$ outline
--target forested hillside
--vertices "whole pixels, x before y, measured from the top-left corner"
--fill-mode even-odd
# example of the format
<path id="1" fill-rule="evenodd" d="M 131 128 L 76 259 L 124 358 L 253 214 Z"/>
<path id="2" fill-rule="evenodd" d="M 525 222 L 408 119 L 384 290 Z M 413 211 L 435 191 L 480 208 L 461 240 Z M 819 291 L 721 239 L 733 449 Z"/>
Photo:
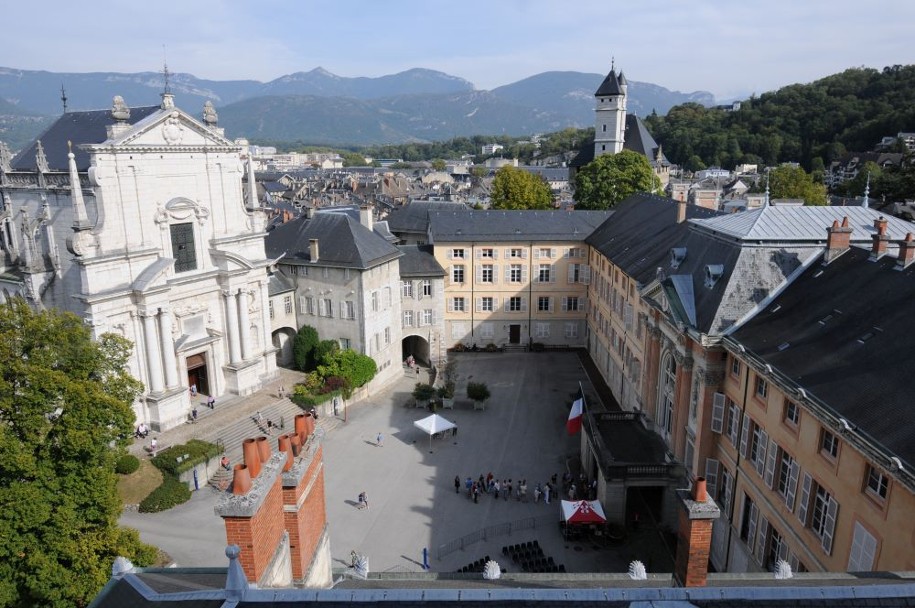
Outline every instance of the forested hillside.
<path id="1" fill-rule="evenodd" d="M 853 68 L 808 84 L 791 85 L 744 101 L 739 111 L 728 112 L 691 103 L 674 107 L 664 116 L 652 114 L 646 120 L 649 129 L 671 161 L 692 170 L 714 165 L 730 168 L 739 163 L 757 163 L 770 165 L 790 161 L 800 162 L 807 170 L 818 169 L 849 151 L 869 151 L 886 135 L 895 135 L 901 131 L 915 131 L 915 65 L 897 66 L 882 69 Z"/>

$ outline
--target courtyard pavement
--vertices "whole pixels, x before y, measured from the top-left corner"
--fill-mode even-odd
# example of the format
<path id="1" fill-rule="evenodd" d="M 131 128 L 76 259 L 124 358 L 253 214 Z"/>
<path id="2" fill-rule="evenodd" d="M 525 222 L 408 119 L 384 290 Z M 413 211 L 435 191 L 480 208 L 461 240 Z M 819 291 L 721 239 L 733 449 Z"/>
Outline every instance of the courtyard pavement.
<path id="1" fill-rule="evenodd" d="M 581 435 L 569 437 L 564 429 L 569 406 L 580 381 L 588 394 L 600 394 L 590 383 L 577 353 L 464 353 L 452 355 L 457 364 L 457 396 L 455 407 L 437 412 L 458 425 L 457 436 L 431 440 L 412 424 L 429 412 L 406 406 L 416 378 L 404 376 L 373 397 L 349 407 L 347 423 L 332 420 L 324 439 L 326 494 L 331 549 L 335 567 L 347 567 L 351 549 L 368 556 L 371 571 L 420 571 L 423 547 L 428 549 L 431 571 L 450 572 L 488 555 L 510 571 L 518 569 L 500 552 L 503 546 L 536 539 L 547 554 L 571 572 L 625 572 L 631 559 L 640 559 L 655 571 L 670 571 L 670 557 L 655 528 L 645 523 L 623 546 L 607 549 L 588 542 L 564 542 L 558 531 L 559 504 L 532 503 L 533 487 L 577 466 Z M 190 502 L 160 514 L 124 513 L 120 523 L 139 529 L 144 540 L 162 547 L 181 566 L 225 566 L 223 521 L 212 511 L 219 494 L 208 488 L 196 492 Z M 478 505 L 454 490 L 454 476 L 476 478 L 491 472 L 500 479 L 528 479 L 528 502 L 481 496 Z M 474 410 L 464 391 L 468 381 L 487 382 L 492 395 L 484 411 Z M 446 553 L 442 550 L 460 544 L 459 539 L 489 527 L 488 538 Z M 369 509 L 357 509 L 357 495 L 364 490 L 368 497 Z M 505 525 L 497 536 L 492 526 L 513 522 L 510 536 Z M 384 436 L 383 446 L 375 445 L 378 432 Z M 537 528 L 517 529 L 535 523 Z"/>

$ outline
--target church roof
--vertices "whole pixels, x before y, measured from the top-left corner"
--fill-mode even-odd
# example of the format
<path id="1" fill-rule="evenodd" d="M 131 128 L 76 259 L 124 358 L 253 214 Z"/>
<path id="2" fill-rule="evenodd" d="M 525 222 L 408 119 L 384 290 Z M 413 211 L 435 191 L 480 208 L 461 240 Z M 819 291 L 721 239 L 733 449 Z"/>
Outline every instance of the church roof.
<path id="1" fill-rule="evenodd" d="M 643 121 L 637 115 L 627 114 L 626 118 L 624 140 L 624 149 L 633 151 L 646 156 L 651 163 L 655 163 L 659 147 L 657 143 L 649 132 Z M 669 163 L 662 153 L 661 163 Z"/>
<path id="2" fill-rule="evenodd" d="M 14 171 L 37 171 L 36 155 L 38 142 L 40 141 L 48 162 L 49 169 L 53 171 L 68 171 L 68 141 L 72 142 L 77 168 L 81 173 L 89 169 L 89 154 L 77 146 L 84 144 L 98 144 L 107 140 L 107 126 L 116 123 L 109 109 L 87 111 L 67 112 L 51 125 L 34 141 L 16 155 L 11 164 Z M 126 123 L 133 125 L 160 110 L 160 106 L 130 107 L 130 116 Z"/>
<path id="3" fill-rule="evenodd" d="M 329 213 L 318 213 L 313 218 L 301 217 L 278 226 L 268 233 L 265 243 L 267 255 L 272 258 L 283 256 L 282 263 L 364 269 L 369 268 L 400 257 L 402 253 L 385 239 L 345 214 Z M 319 253 L 317 260 L 311 260 L 310 243 L 312 239 L 318 239 Z"/>
<path id="4" fill-rule="evenodd" d="M 606 96 L 619 96 L 623 95 L 621 84 L 625 84 L 625 80 L 621 83 L 613 68 L 609 73 L 605 78 L 595 93 L 595 97 Z"/>

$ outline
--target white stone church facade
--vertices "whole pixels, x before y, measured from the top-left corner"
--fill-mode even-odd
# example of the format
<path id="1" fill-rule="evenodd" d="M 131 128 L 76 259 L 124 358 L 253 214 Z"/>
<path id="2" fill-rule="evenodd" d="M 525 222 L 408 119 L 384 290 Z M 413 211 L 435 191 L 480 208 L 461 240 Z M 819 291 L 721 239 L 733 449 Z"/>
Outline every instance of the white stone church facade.
<path id="1" fill-rule="evenodd" d="M 175 106 L 173 96 L 166 93 L 160 106 L 130 109 L 117 97 L 112 110 L 64 113 L 37 141 L 14 157 L 0 144 L 0 301 L 21 294 L 36 308 L 55 307 L 71 311 L 84 318 L 96 338 L 107 331 L 126 337 L 135 344 L 129 371 L 145 384 L 145 391 L 134 405 L 138 423 L 144 421 L 160 431 L 183 423 L 200 396 L 191 396 L 192 385 L 200 395 L 249 394 L 276 374 L 275 351 L 271 341 L 267 291 L 269 262 L 264 247 L 266 218 L 255 197 L 243 191 L 244 148 L 225 138 L 208 103 L 201 122 Z"/>

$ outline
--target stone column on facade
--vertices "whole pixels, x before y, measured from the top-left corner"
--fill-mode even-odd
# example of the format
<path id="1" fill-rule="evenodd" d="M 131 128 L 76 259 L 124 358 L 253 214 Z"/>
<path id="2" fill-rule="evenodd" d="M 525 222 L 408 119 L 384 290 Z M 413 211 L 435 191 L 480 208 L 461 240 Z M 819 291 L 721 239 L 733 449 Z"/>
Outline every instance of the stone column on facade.
<path id="1" fill-rule="evenodd" d="M 178 378 L 176 357 L 175 353 L 174 342 L 171 337 L 172 333 L 172 320 L 170 312 L 168 308 L 159 308 L 159 332 L 165 377 L 165 386 L 170 388 L 178 386 L 179 382 Z"/>
<path id="2" fill-rule="evenodd" d="M 250 336 L 250 324 L 248 308 L 248 293 L 243 289 L 239 291 L 237 298 L 239 323 L 241 359 L 246 361 L 251 357 Z"/>
<path id="3" fill-rule="evenodd" d="M 222 293 L 225 299 L 226 323 L 228 344 L 229 350 L 229 363 L 237 363 L 240 359 L 240 354 L 238 334 L 238 313 L 237 294 L 227 290 Z"/>
<path id="4" fill-rule="evenodd" d="M 149 392 L 156 393 L 163 391 L 164 386 L 162 365 L 159 345 L 159 340 L 156 334 L 156 313 L 149 310 L 140 313 L 143 319 L 144 338 L 146 350 L 147 369 L 149 385 Z"/>

